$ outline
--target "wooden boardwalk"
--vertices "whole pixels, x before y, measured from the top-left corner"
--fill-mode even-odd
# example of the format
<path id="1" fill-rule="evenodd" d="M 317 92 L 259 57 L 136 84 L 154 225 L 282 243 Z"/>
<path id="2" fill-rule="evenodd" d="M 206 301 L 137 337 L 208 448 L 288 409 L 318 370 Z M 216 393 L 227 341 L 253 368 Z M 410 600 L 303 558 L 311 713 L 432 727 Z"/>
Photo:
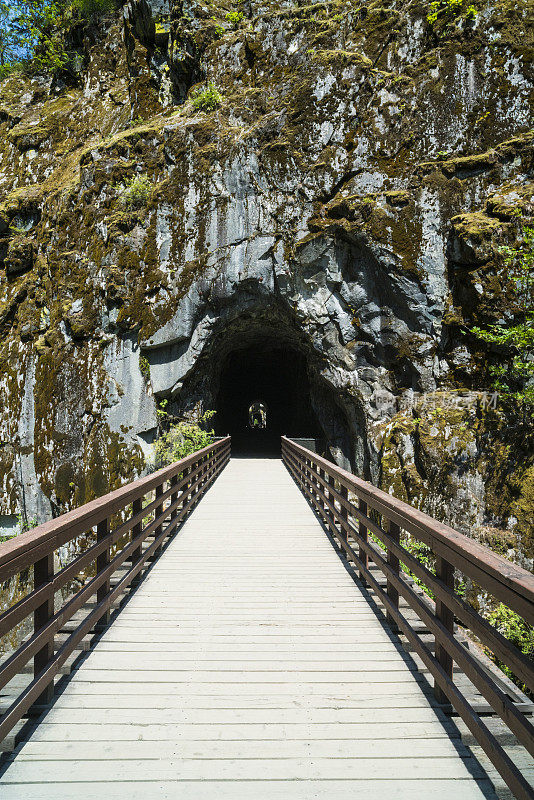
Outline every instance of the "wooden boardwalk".
<path id="1" fill-rule="evenodd" d="M 230 463 L 96 645 L 72 675 L 69 683 L 27 742 L 17 748 L 0 777 L 1 800 L 55 800 L 59 798 L 211 800 L 393 800 L 408 797 L 418 800 L 494 798 L 489 780 L 454 731 L 454 726 L 434 708 L 412 663 L 390 635 L 351 576 L 280 459 L 235 459 Z"/>

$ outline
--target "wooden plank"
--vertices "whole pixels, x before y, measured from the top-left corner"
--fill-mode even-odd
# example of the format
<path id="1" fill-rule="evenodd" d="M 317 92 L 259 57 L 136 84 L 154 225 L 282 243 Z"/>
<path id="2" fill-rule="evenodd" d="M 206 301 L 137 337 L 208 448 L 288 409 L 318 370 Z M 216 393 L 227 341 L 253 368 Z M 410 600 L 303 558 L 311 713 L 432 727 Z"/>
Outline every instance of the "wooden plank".
<path id="1" fill-rule="evenodd" d="M 109 781 L 130 779 L 145 780 L 172 780 L 178 773 L 183 780 L 263 780 L 358 779 L 363 775 L 369 779 L 381 780 L 446 778 L 453 780 L 474 778 L 462 759 L 456 754 L 438 758 L 369 758 L 262 758 L 261 753 L 262 742 L 256 758 L 240 759 L 213 759 L 206 757 L 199 751 L 197 758 L 180 758 L 178 753 L 173 759 L 160 758 L 132 760 L 127 758 L 111 760 L 97 759 L 69 760 L 58 754 L 55 759 L 45 760 L 35 759 L 27 761 L 16 759 L 10 764 L 6 773 L 11 781 L 48 784 L 57 782 L 58 770 L 65 769 L 67 761 L 69 773 L 76 776 L 79 781 L 89 781 L 97 776 L 101 780 Z M 483 772 L 479 769 L 475 777 L 483 777 Z"/>
<path id="2" fill-rule="evenodd" d="M 284 739 L 274 740 L 265 737 L 258 739 L 241 737 L 236 740 L 203 739 L 159 740 L 142 739 L 128 741 L 127 745 L 121 741 L 98 740 L 84 741 L 68 741 L 61 746 L 61 761 L 120 761 L 126 758 L 141 761 L 161 761 L 207 759 L 245 761 L 250 759 L 273 760 L 302 759 L 328 759 L 373 760 L 377 765 L 395 759 L 412 762 L 414 758 L 414 746 L 417 746 L 416 758 L 418 762 L 427 759 L 451 759 L 450 738 L 426 738 L 419 741 L 398 737 L 379 740 L 359 739 L 357 747 L 353 739 L 320 738 L 305 740 Z M 23 746 L 12 760 L 17 763 L 58 761 L 58 742 L 32 741 Z M 459 757 L 469 757 L 466 749 L 458 741 Z"/>
<path id="3" fill-rule="evenodd" d="M 63 800 L 67 797 L 82 797 L 86 800 L 102 800 L 103 795 L 107 800 L 161 800 L 165 798 L 178 798 L 182 800 L 288 800 L 345 800 L 349 797 L 361 797 L 367 800 L 383 800 L 387 794 L 388 800 L 405 800 L 409 798 L 430 798 L 434 800 L 451 800 L 454 796 L 466 800 L 478 800 L 482 797 L 491 798 L 494 794 L 489 781 L 421 779 L 398 779 L 391 781 L 356 779 L 349 783 L 345 780 L 324 780 L 286 781 L 282 780 L 220 781 L 209 780 L 191 781 L 175 778 L 169 781 L 147 780 L 139 782 L 132 780 L 105 782 L 92 780 L 72 783 L 65 779 L 46 785 L 46 800 Z M 42 784 L 15 783 L 3 786 L 2 800 L 44 800 Z"/>
<path id="4" fill-rule="evenodd" d="M 169 709 L 178 715 L 185 711 L 200 711 L 214 709 L 261 710 L 279 710 L 295 712 L 304 709 L 319 713 L 323 711 L 364 709 L 373 719 L 375 709 L 429 708 L 433 705 L 421 690 L 421 686 L 404 684 L 401 691 L 397 689 L 393 694 L 387 685 L 377 684 L 373 687 L 373 697 L 362 688 L 354 687 L 350 695 L 326 692 L 316 696 L 289 692 L 283 696 L 272 693 L 265 695 L 241 694 L 238 699 L 231 693 L 218 696 L 197 694 L 188 696 L 182 694 L 179 698 L 166 692 L 149 696 L 140 696 L 138 692 L 118 695 L 78 693 L 69 692 L 69 687 L 55 700 L 54 709 L 151 709 L 159 711 Z"/>
<path id="5" fill-rule="evenodd" d="M 228 740 L 236 741 L 265 739 L 281 742 L 292 740 L 302 741 L 319 740 L 341 740 L 350 742 L 353 754 L 357 739 L 359 749 L 360 742 L 371 740 L 375 742 L 382 740 L 410 740 L 413 749 L 413 739 L 426 738 L 449 740 L 452 735 L 436 719 L 421 723 L 408 716 L 408 721 L 401 723 L 395 721 L 391 714 L 388 722 L 378 724 L 366 722 L 349 724 L 333 723 L 300 724 L 296 723 L 277 724 L 273 723 L 244 723 L 241 719 L 235 723 L 222 723 L 219 717 L 209 724 L 192 723 L 188 724 L 162 723 L 160 713 L 153 725 L 141 720 L 142 713 L 126 715 L 123 723 L 105 724 L 106 739 L 114 742 L 125 741 L 161 742 Z M 69 721 L 69 742 L 80 742 L 97 741 L 102 744 L 100 726 L 106 721 L 101 714 L 99 724 L 83 722 L 78 724 Z M 57 743 L 63 741 L 64 725 L 42 722 L 32 736 L 32 741 L 22 749 L 25 753 L 36 752 L 30 745 L 37 742 Z M 459 738 L 458 733 L 452 738 Z"/>

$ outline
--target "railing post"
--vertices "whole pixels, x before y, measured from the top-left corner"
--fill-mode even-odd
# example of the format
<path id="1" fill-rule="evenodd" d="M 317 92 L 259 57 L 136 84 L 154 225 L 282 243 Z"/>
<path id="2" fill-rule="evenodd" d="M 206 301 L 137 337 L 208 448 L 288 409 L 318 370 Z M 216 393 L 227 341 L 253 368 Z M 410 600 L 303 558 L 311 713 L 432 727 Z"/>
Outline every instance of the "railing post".
<path id="1" fill-rule="evenodd" d="M 196 493 L 200 490 L 202 474 L 202 463 L 200 459 L 199 461 L 192 465 L 188 470 L 189 478 L 187 485 L 188 492 L 185 499 L 186 503 L 191 502 L 190 508 L 186 515 L 189 516 L 197 505 Z M 195 477 L 190 474 L 196 469 L 199 469 Z M 194 482 L 198 482 L 196 489 L 192 488 Z"/>
<path id="2" fill-rule="evenodd" d="M 171 506 L 177 501 L 178 497 L 178 492 L 176 491 L 171 494 L 170 501 Z M 171 512 L 170 517 L 172 523 L 175 520 L 178 514 L 177 508 L 174 508 Z M 170 481 L 171 487 L 176 485 L 179 480 L 178 475 L 174 475 Z"/>
<path id="3" fill-rule="evenodd" d="M 314 506 L 316 510 L 319 510 L 318 498 L 317 493 L 317 481 L 316 477 L 313 463 L 311 459 L 309 459 L 309 464 L 311 481 L 312 501 Z"/>
<path id="4" fill-rule="evenodd" d="M 300 479 L 301 481 L 301 485 L 303 489 L 305 494 L 307 493 L 308 489 L 308 479 L 307 464 L 307 460 L 299 454 L 296 454 L 297 462 L 300 466 L 303 474 Z"/>
<path id="5" fill-rule="evenodd" d="M 317 499 L 320 506 L 321 510 L 327 510 L 327 507 L 323 500 L 319 495 L 319 491 L 323 489 L 320 479 L 325 477 L 325 471 L 320 467 L 318 467 L 316 472 L 317 478 L 316 476 L 317 494 Z"/>
<path id="6" fill-rule="evenodd" d="M 186 513 L 184 519 L 188 517 L 192 512 L 196 505 L 194 493 L 192 489 L 192 485 L 194 481 L 199 481 L 201 477 L 200 462 L 195 463 L 187 469 L 188 480 L 184 488 L 184 501 L 181 508 L 184 508 L 190 501 L 191 505 L 189 509 Z M 196 468 L 200 468 L 197 474 L 193 479 L 192 474 Z M 196 490 L 198 492 L 198 485 Z"/>
<path id="7" fill-rule="evenodd" d="M 163 503 L 155 508 L 155 520 L 162 516 L 163 512 Z M 157 486 L 155 492 L 156 499 L 162 495 L 164 491 L 164 483 Z M 157 538 L 161 534 L 162 530 L 162 524 L 163 520 L 162 519 L 155 529 L 154 533 L 154 537 Z M 157 556 L 161 553 L 162 549 L 162 543 L 154 550 L 154 555 Z"/>
<path id="8" fill-rule="evenodd" d="M 210 454 L 209 453 L 204 456 L 205 469 L 204 467 L 204 479 L 202 484 L 203 494 L 206 490 L 206 487 L 209 485 L 211 464 Z"/>
<path id="9" fill-rule="evenodd" d="M 335 507 L 335 495 L 334 497 L 333 491 L 335 488 L 335 480 L 333 476 L 329 472 L 328 477 L 328 483 L 331 488 L 331 489 L 326 492 L 328 498 L 331 504 Z"/>
<path id="10" fill-rule="evenodd" d="M 306 496 L 306 486 L 307 488 L 306 480 L 305 465 L 304 461 L 300 455 L 296 453 L 293 453 L 293 457 L 297 463 L 292 463 L 291 461 L 287 461 L 289 462 L 293 468 L 295 476 L 304 495 Z M 298 468 L 303 471 L 301 473 Z"/>
<path id="11" fill-rule="evenodd" d="M 211 450 L 207 455 L 207 485 L 209 486 L 211 482 L 214 466 L 215 459 L 214 455 Z"/>
<path id="12" fill-rule="evenodd" d="M 194 493 L 190 496 L 194 497 L 194 501 L 193 506 L 196 507 L 199 501 L 199 496 L 202 490 L 204 484 L 205 466 L 205 458 L 206 457 L 202 456 L 199 461 L 199 472 L 197 477 L 198 483 L 196 489 L 193 490 Z"/>
<path id="13" fill-rule="evenodd" d="M 215 474 L 218 468 L 219 463 L 221 459 L 221 455 L 220 448 L 218 448 L 214 451 L 210 451 L 208 455 L 209 471 L 209 479 L 211 485 Z"/>
<path id="14" fill-rule="evenodd" d="M 454 590 L 454 566 L 440 556 L 436 556 L 436 576 L 451 589 Z M 436 616 L 452 635 L 454 631 L 454 613 L 440 600 L 436 598 Z M 453 672 L 453 660 L 449 653 L 439 642 L 436 637 L 436 658 L 447 674 L 452 680 Z M 434 694 L 439 703 L 448 703 L 450 700 L 435 681 Z"/>
<path id="15" fill-rule="evenodd" d="M 207 480 L 207 472 L 208 468 L 207 461 L 207 455 L 203 455 L 201 461 L 202 465 L 201 474 L 201 481 L 198 488 L 196 506 L 200 501 L 201 497 L 204 492 Z"/>
<path id="16" fill-rule="evenodd" d="M 110 561 L 110 545 L 108 544 L 104 551 L 97 557 L 96 564 L 96 571 L 97 575 L 109 565 Z M 110 530 L 110 523 L 108 517 L 97 525 L 97 543 L 103 541 L 109 536 Z M 104 601 L 110 591 L 110 580 L 109 576 L 97 590 L 97 603 Z M 110 608 L 101 616 L 99 621 L 95 627 L 99 631 L 109 624 L 110 618 Z"/>
<path id="17" fill-rule="evenodd" d="M 389 578 L 387 581 L 387 594 L 397 610 L 399 607 L 399 593 Z M 397 576 L 400 574 L 399 569 L 399 559 L 387 546 L 387 563 Z M 396 544 L 400 544 L 400 527 L 390 519 L 388 528 L 389 536 L 393 539 Z M 392 628 L 396 629 L 397 625 L 396 621 L 391 614 L 387 613 L 387 622 Z"/>
<path id="18" fill-rule="evenodd" d="M 142 502 L 143 498 L 134 499 L 132 506 L 132 515 L 135 516 L 142 511 L 143 506 Z M 142 530 L 142 520 L 132 527 L 131 537 L 133 542 L 138 538 Z M 132 551 L 131 558 L 132 567 L 136 563 L 141 556 L 141 547 L 140 545 Z M 138 574 L 131 582 L 132 587 L 138 584 L 140 579 Z"/>
<path id="19" fill-rule="evenodd" d="M 310 463 L 312 471 L 314 488 L 314 492 L 315 504 L 318 511 L 321 512 L 323 511 L 323 507 L 322 500 L 319 494 L 320 485 L 318 475 L 319 469 L 310 458 Z"/>
<path id="20" fill-rule="evenodd" d="M 346 506 L 342 503 L 340 503 L 340 510 L 339 514 L 341 521 L 346 523 L 348 520 L 348 510 Z M 348 488 L 341 484 L 340 491 L 340 495 L 344 500 L 348 500 Z M 348 537 L 347 528 L 342 525 L 341 526 L 341 535 L 346 544 L 348 541 Z M 330 483 L 334 484 L 334 479 L 331 475 Z"/>
<path id="21" fill-rule="evenodd" d="M 34 563 L 34 589 L 36 590 L 54 579 L 54 557 L 53 552 Z M 47 600 L 34 611 L 34 632 L 38 633 L 50 620 L 54 614 L 54 593 Z M 44 669 L 54 656 L 54 639 L 52 635 L 44 646 L 34 655 L 34 678 Z M 52 701 L 54 690 L 53 680 L 52 679 L 36 701 L 34 705 L 39 706 L 47 705 Z"/>
<path id="22" fill-rule="evenodd" d="M 311 490 L 311 486 L 309 481 L 308 462 L 306 457 L 299 456 L 300 460 L 301 467 L 303 471 L 303 479 L 304 487 L 307 492 Z"/>
<path id="23" fill-rule="evenodd" d="M 368 570 L 369 559 L 368 554 L 360 544 L 358 552 L 359 559 L 364 567 Z M 367 544 L 368 540 L 368 530 L 364 523 L 360 521 L 358 527 L 358 531 L 360 539 Z M 368 515 L 368 510 L 367 503 L 361 499 L 359 501 L 359 511 L 366 516 Z M 367 582 L 364 572 L 360 569 L 359 574 L 360 580 L 367 586 Z"/>
<path id="24" fill-rule="evenodd" d="M 311 463 L 308 458 L 305 458 L 306 470 L 307 484 L 310 495 L 310 499 L 313 505 L 315 499 L 313 485 L 313 477 L 311 467 Z"/>

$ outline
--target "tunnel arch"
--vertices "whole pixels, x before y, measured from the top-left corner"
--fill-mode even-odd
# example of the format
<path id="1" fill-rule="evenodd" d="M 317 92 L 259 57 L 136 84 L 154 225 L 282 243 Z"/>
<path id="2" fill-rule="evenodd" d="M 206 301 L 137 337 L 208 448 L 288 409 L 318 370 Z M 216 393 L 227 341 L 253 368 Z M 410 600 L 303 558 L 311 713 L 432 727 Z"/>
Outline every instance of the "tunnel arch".
<path id="1" fill-rule="evenodd" d="M 233 435 L 234 452 L 280 453 L 280 434 L 317 439 L 323 453 L 342 466 L 362 468 L 367 461 L 367 446 L 363 413 L 357 406 L 353 396 L 348 396 L 327 381 L 323 374 L 327 365 L 324 354 L 319 353 L 293 312 L 282 303 L 271 302 L 228 311 L 226 315 L 219 315 L 195 361 L 194 366 L 180 384 L 179 389 L 170 399 L 169 410 L 178 417 L 197 411 L 213 409 L 217 412 L 213 422 L 217 435 Z M 263 436 L 257 436 L 255 442 L 246 432 L 246 417 L 249 405 L 256 400 L 263 400 L 269 408 L 270 425 Z"/>

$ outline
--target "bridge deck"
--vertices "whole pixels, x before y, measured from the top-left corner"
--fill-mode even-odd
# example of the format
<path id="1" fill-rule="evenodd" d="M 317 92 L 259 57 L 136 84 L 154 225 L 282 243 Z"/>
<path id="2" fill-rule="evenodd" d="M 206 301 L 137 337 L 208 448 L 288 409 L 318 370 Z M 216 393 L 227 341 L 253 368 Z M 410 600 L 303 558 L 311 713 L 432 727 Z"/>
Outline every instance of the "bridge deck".
<path id="1" fill-rule="evenodd" d="M 422 691 L 421 678 L 385 629 L 333 549 L 316 518 L 279 459 L 233 459 L 96 646 L 72 676 L 68 686 L 30 738 L 18 748 L 0 780 L 2 800 L 53 800 L 66 797 L 201 800 L 329 800 L 394 798 L 471 799 L 494 796 L 479 766 Z"/>

